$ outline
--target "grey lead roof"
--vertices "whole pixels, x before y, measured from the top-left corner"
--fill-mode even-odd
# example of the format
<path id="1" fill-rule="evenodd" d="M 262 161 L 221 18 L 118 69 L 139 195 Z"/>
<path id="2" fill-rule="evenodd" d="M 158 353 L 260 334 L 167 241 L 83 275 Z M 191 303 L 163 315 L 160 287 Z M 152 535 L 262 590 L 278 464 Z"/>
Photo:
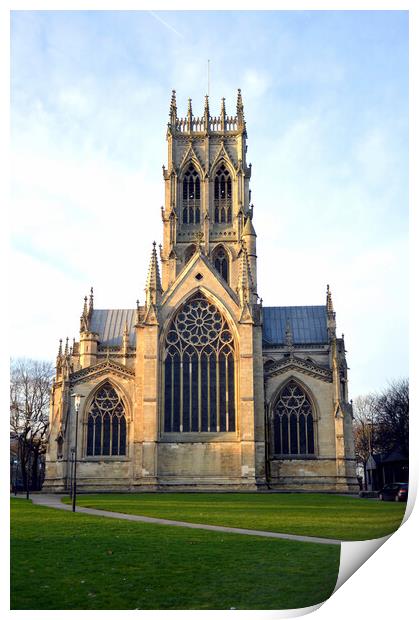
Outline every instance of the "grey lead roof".
<path id="1" fill-rule="evenodd" d="M 267 344 L 285 344 L 285 334 L 287 322 L 289 322 L 291 329 L 294 344 L 301 344 L 306 343 L 314 344 L 327 343 L 328 341 L 326 306 L 291 306 L 287 307 L 263 307 L 263 338 Z"/>
<path id="2" fill-rule="evenodd" d="M 290 306 L 288 307 L 263 307 L 263 339 L 268 344 L 285 344 L 285 332 L 288 320 L 291 328 L 294 344 L 308 343 L 313 344 L 328 343 L 326 306 Z M 130 346 L 135 347 L 135 331 L 134 327 L 137 321 L 136 309 L 94 309 L 90 322 L 90 330 L 99 334 L 100 344 L 106 346 L 121 346 L 125 322 L 128 324 Z"/>
<path id="3" fill-rule="evenodd" d="M 122 337 L 126 322 L 127 322 L 129 333 L 129 340 L 130 346 L 135 346 L 135 332 L 134 327 L 137 320 L 136 310 L 132 309 L 94 309 L 90 321 L 90 330 L 99 334 L 99 340 L 101 345 L 110 346 L 121 346 L 122 342 Z"/>

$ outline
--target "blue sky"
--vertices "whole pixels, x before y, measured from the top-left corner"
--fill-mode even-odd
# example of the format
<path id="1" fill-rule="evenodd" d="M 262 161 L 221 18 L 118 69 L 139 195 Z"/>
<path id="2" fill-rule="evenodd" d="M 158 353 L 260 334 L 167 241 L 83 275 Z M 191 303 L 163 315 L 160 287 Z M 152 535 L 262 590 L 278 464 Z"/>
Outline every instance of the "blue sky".
<path id="1" fill-rule="evenodd" d="M 400 11 L 155 12 L 21 11 L 12 13 L 11 32 L 12 206 L 12 354 L 54 359 L 59 337 L 77 337 L 83 298 L 93 284 L 97 307 L 134 307 L 136 298 L 143 302 L 145 281 L 152 240 L 161 241 L 160 206 L 163 202 L 162 164 L 166 162 L 165 133 L 171 89 L 176 88 L 179 114 L 185 115 L 188 97 L 192 97 L 194 113 L 201 115 L 207 87 L 207 62 L 210 58 L 210 111 L 219 114 L 221 96 L 226 96 L 227 113 L 235 113 L 236 88 L 242 88 L 248 132 L 248 160 L 253 164 L 252 189 L 258 245 L 258 286 L 265 305 L 315 305 L 324 303 L 327 282 L 332 288 L 339 334 L 344 331 L 348 356 L 351 397 L 384 387 L 388 380 L 408 375 L 407 291 L 408 157 L 408 14 Z M 34 302 L 28 316 L 28 298 Z"/>

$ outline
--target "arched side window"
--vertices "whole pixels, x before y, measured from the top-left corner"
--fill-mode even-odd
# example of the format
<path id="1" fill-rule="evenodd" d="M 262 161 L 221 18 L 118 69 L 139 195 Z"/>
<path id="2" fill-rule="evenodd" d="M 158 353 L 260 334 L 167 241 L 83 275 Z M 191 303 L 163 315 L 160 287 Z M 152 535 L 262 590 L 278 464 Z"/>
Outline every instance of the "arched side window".
<path id="1" fill-rule="evenodd" d="M 182 222 L 185 224 L 194 224 L 200 222 L 200 181 L 198 173 L 192 163 L 190 164 L 183 178 L 182 201 Z"/>
<path id="2" fill-rule="evenodd" d="M 214 181 L 214 223 L 232 223 L 232 183 L 230 174 L 223 163 L 217 170 Z"/>
<path id="3" fill-rule="evenodd" d="M 120 397 L 110 383 L 107 382 L 99 388 L 89 409 L 87 420 L 87 443 L 86 452 L 87 456 L 120 456 L 126 454 L 126 420 L 124 406 Z"/>
<path id="4" fill-rule="evenodd" d="M 163 359 L 163 376 L 164 420 L 163 427 L 165 432 L 228 432 L 235 431 L 235 413 L 236 409 L 234 339 L 226 321 L 216 307 L 201 294 L 197 293 L 183 305 L 174 318 L 167 334 Z"/>
<path id="5" fill-rule="evenodd" d="M 229 274 L 229 263 L 228 256 L 226 250 L 222 246 L 218 246 L 214 251 L 213 256 L 213 262 L 215 267 L 222 277 L 228 282 Z"/>
<path id="6" fill-rule="evenodd" d="M 313 409 L 307 394 L 294 380 L 290 380 L 282 389 L 279 395 L 273 411 L 273 435 L 274 453 L 279 456 L 298 455 L 312 455 L 315 453 L 314 442 L 314 426 Z"/>

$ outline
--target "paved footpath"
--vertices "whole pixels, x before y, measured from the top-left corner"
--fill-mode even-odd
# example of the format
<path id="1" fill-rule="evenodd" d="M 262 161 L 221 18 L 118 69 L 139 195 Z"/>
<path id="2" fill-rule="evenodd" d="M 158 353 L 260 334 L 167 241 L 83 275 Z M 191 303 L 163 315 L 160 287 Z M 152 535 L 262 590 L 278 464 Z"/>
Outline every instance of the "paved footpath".
<path id="1" fill-rule="evenodd" d="M 342 541 L 334 539 L 304 536 L 273 532 L 247 529 L 194 523 L 128 514 L 95 509 L 76 506 L 76 512 L 79 513 L 103 517 L 114 518 L 131 521 L 173 526 L 207 530 L 226 533 L 231 533 L 282 539 L 312 543 L 340 545 Z M 34 504 L 68 511 L 72 511 L 72 506 L 61 502 L 63 495 L 45 494 L 31 494 L 30 498 Z M 25 499 L 27 495 L 19 495 L 20 498 Z"/>

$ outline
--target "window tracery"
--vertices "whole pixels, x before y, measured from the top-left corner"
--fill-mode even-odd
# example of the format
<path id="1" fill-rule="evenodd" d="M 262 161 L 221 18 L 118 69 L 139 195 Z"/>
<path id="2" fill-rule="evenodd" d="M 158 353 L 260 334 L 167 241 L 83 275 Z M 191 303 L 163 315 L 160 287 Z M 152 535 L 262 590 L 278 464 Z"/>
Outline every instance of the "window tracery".
<path id="1" fill-rule="evenodd" d="M 314 422 L 312 406 L 308 397 L 304 390 L 294 380 L 290 380 L 283 388 L 280 393 L 273 412 L 273 431 L 274 453 L 277 455 L 312 455 L 315 453 L 314 444 Z"/>
<path id="2" fill-rule="evenodd" d="M 218 246 L 214 251 L 213 255 L 213 259 L 214 265 L 216 269 L 224 279 L 228 283 L 229 275 L 229 262 L 227 253 L 223 246 Z"/>
<path id="3" fill-rule="evenodd" d="M 182 222 L 185 224 L 195 224 L 200 222 L 200 181 L 198 173 L 193 164 L 190 164 L 183 178 L 182 199 Z"/>
<path id="4" fill-rule="evenodd" d="M 221 164 L 215 176 L 214 183 L 214 223 L 231 223 L 232 219 L 232 183 L 230 174 L 224 164 Z"/>
<path id="5" fill-rule="evenodd" d="M 164 432 L 228 432 L 235 431 L 235 365 L 233 336 L 226 321 L 216 307 L 207 300 L 202 294 L 198 293 L 186 302 L 174 318 L 166 337 L 163 366 Z"/>
<path id="6" fill-rule="evenodd" d="M 126 454 L 126 422 L 124 406 L 120 397 L 110 383 L 107 382 L 99 388 L 89 409 L 87 420 L 87 447 L 86 452 L 87 456 L 118 456 Z"/>

